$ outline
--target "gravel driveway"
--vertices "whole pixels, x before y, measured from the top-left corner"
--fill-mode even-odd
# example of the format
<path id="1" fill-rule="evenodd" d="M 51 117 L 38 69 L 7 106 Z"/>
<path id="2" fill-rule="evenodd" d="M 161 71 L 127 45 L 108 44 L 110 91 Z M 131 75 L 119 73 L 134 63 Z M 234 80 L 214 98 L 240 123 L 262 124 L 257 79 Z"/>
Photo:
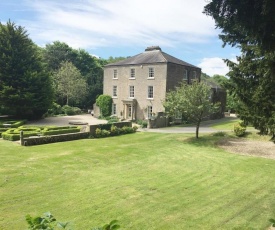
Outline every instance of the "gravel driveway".
<path id="1" fill-rule="evenodd" d="M 42 119 L 34 121 L 29 121 L 28 120 L 27 125 L 33 125 L 44 126 L 49 125 L 62 126 L 71 125 L 68 123 L 73 122 L 81 122 L 86 123 L 90 125 L 97 124 L 102 124 L 107 123 L 107 121 L 98 119 L 89 114 L 82 114 L 84 115 L 65 116 L 53 117 L 49 117 Z"/>

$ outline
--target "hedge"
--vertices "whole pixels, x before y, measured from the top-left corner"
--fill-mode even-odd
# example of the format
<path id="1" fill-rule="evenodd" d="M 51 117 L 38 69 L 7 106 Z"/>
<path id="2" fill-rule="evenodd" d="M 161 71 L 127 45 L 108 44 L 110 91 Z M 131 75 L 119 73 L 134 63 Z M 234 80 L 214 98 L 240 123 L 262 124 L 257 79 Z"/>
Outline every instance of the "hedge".
<path id="1" fill-rule="evenodd" d="M 21 120 L 17 121 L 13 120 L 7 120 L 0 123 L 0 128 L 16 128 L 23 125 L 26 121 L 27 120 Z"/>
<path id="2" fill-rule="evenodd" d="M 2 133 L 2 138 L 5 140 L 16 141 L 20 140 L 20 132 L 23 131 L 23 136 L 26 137 L 44 135 L 53 135 L 71 133 L 75 133 L 80 132 L 81 127 L 72 126 L 50 127 L 28 127 L 20 126 L 22 127 L 15 128 L 11 128 Z"/>
<path id="3" fill-rule="evenodd" d="M 48 136 L 32 137 L 27 138 L 23 138 L 22 143 L 24 146 L 28 146 L 45 144 L 58 142 L 62 142 L 75 140 L 88 138 L 90 135 L 90 133 L 88 132 L 83 132 L 79 133 L 73 133 L 57 135 Z"/>

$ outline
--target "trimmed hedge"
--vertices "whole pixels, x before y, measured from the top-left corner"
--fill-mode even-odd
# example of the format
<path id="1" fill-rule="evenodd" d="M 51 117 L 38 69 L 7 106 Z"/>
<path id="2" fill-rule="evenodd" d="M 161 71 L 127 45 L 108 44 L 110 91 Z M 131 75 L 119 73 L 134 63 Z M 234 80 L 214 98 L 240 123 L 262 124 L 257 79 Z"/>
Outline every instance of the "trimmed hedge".
<path id="1" fill-rule="evenodd" d="M 5 140 L 16 141 L 20 140 L 20 132 L 23 131 L 23 136 L 26 137 L 44 135 L 55 135 L 60 134 L 75 133 L 80 132 L 81 128 L 81 127 L 72 126 L 54 127 L 55 126 L 47 127 L 27 127 L 21 126 L 17 128 L 11 128 L 2 133 L 2 138 Z"/>
<path id="2" fill-rule="evenodd" d="M 28 146 L 45 144 L 58 142 L 62 142 L 76 140 L 89 138 L 90 134 L 89 132 L 83 132 L 79 133 L 73 133 L 57 135 L 47 136 L 33 137 L 27 138 L 23 138 L 23 140 L 22 142 L 24 146 Z"/>
<path id="3" fill-rule="evenodd" d="M 135 126 L 133 127 L 125 126 L 121 128 L 115 127 L 117 126 L 112 125 L 110 129 L 111 130 L 108 130 L 97 128 L 95 132 L 95 136 L 96 138 L 100 138 L 112 136 L 116 136 L 125 134 L 134 133 L 135 133 L 138 128 Z"/>
<path id="4" fill-rule="evenodd" d="M 20 121 L 12 120 L 7 120 L 0 123 L 0 128 L 12 128 L 16 128 L 23 125 L 26 121 L 27 120 L 18 120 Z M 8 127 L 7 126 L 8 124 Z"/>
<path id="5" fill-rule="evenodd" d="M 59 129 L 54 128 L 48 129 L 46 128 L 43 130 L 41 132 L 42 135 L 55 135 L 60 134 L 75 133 L 80 132 L 81 128 L 82 127 L 76 127 L 72 126 L 74 127 L 62 127 Z"/>

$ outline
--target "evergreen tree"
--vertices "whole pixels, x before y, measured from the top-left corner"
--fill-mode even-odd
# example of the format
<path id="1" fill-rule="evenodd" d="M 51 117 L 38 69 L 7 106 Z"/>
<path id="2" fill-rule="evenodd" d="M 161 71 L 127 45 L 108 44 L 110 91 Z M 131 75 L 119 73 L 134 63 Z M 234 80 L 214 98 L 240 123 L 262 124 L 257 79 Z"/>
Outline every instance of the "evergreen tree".
<path id="1" fill-rule="evenodd" d="M 53 94 L 52 87 L 52 83 L 43 63 L 37 47 L 28 37 L 26 30 L 22 26 L 17 26 L 9 20 L 6 25 L 0 23 L 0 107 L 4 109 L 11 115 L 14 115 L 18 117 L 33 119 L 40 118 L 47 110 L 51 106 Z"/>
<path id="2" fill-rule="evenodd" d="M 232 46 L 238 46 L 242 52 L 241 56 L 237 57 L 238 63 L 234 63 L 227 59 L 226 61 L 230 69 L 229 75 L 230 79 L 228 86 L 231 94 L 233 94 L 238 103 L 239 108 L 237 110 L 241 118 L 247 122 L 251 122 L 263 135 L 269 133 L 275 137 L 275 45 L 275 4 L 274 0 L 213 0 L 205 6 L 204 12 L 208 15 L 212 16 L 216 22 L 216 26 L 222 30 L 220 37 L 223 41 L 224 45 L 228 44 Z"/>

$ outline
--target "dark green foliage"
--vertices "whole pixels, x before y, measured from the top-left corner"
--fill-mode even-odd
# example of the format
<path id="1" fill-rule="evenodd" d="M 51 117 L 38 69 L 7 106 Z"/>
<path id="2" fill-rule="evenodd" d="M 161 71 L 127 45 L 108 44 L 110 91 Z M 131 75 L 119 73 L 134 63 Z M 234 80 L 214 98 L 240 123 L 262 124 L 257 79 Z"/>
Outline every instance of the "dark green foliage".
<path id="1" fill-rule="evenodd" d="M 0 107 L 4 110 L 8 111 L 10 115 L 14 115 L 18 117 L 33 119 L 41 118 L 50 106 L 52 102 L 53 91 L 52 90 L 52 83 L 39 55 L 38 49 L 34 43 L 29 39 L 26 31 L 22 26 L 17 26 L 9 20 L 6 25 L 0 24 Z"/>
<path id="2" fill-rule="evenodd" d="M 241 0 L 243 1 L 235 0 L 213 0 L 205 6 L 204 13 L 213 17 L 216 23 L 216 26 L 222 30 L 220 37 L 225 44 L 235 45 L 244 44 L 259 45 L 264 51 L 275 50 L 275 2 L 272 0 Z"/>
<path id="3" fill-rule="evenodd" d="M 47 64 L 49 72 L 53 73 L 59 69 L 62 62 L 66 61 L 70 62 L 78 69 L 85 80 L 88 86 L 87 91 L 87 96 L 78 101 L 72 101 L 72 103 L 82 108 L 90 108 L 95 102 L 97 96 L 103 93 L 103 67 L 107 62 L 101 59 L 94 57 L 84 50 L 80 49 L 76 50 L 72 48 L 65 43 L 58 41 L 56 41 L 51 44 L 47 44 L 45 49 L 43 51 L 44 59 Z M 64 106 L 65 102 L 61 98 L 57 97 L 58 103 Z"/>
<path id="4" fill-rule="evenodd" d="M 224 45 L 228 44 L 232 46 L 238 46 L 242 52 L 241 56 L 237 57 L 238 63 L 234 63 L 230 60 L 226 60 L 227 64 L 230 68 L 229 76 L 230 80 L 228 86 L 229 92 L 237 102 L 236 109 L 241 119 L 252 124 L 256 129 L 260 130 L 260 134 L 271 134 L 274 138 L 275 134 L 274 126 L 275 124 L 275 16 L 275 2 L 272 0 L 244 0 L 240 1 L 234 0 L 214 0 L 205 6 L 205 13 L 213 17 L 218 28 L 222 29 L 222 33 L 219 37 L 223 40 Z"/>
<path id="5" fill-rule="evenodd" d="M 108 95 L 100 95 L 96 100 L 96 105 L 99 106 L 101 114 L 103 117 L 107 117 L 111 115 L 112 107 L 112 97 Z"/>

